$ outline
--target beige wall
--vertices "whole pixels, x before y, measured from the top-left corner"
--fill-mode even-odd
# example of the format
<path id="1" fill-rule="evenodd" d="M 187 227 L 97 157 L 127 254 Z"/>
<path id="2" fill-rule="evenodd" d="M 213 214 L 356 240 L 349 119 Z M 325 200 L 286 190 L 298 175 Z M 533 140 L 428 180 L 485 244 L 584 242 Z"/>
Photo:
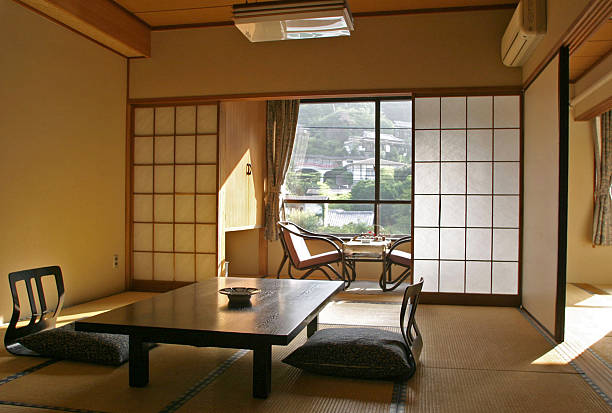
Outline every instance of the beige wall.
<path id="1" fill-rule="evenodd" d="M 612 284 L 612 272 L 609 266 L 612 261 L 612 247 L 599 246 L 593 249 L 592 241 L 594 163 L 593 155 L 594 153 L 590 121 L 578 122 L 573 121 L 573 116 L 570 115 L 570 153 L 569 186 L 568 232 L 567 282 L 574 283 Z"/>
<path id="2" fill-rule="evenodd" d="M 130 97 L 135 98 L 262 93 L 306 91 L 382 89 L 441 87 L 503 86 L 521 84 L 521 69 L 502 66 L 500 55 L 501 37 L 512 14 L 511 10 L 484 11 L 357 18 L 352 37 L 296 41 L 251 43 L 233 26 L 152 32 L 152 57 L 148 59 L 135 59 L 131 65 Z"/>
<path id="3" fill-rule="evenodd" d="M 0 99 L 2 106 L 0 117 L 0 188 L 2 195 L 0 206 L 0 277 L 0 323 L 9 321 L 11 306 L 6 274 L 21 269 L 47 265 L 61 265 L 64 275 L 67 305 L 118 292 L 124 289 L 124 209 L 126 60 L 9 0 L 0 0 Z M 118 269 L 112 269 L 112 254 L 119 254 L 120 264 Z"/>

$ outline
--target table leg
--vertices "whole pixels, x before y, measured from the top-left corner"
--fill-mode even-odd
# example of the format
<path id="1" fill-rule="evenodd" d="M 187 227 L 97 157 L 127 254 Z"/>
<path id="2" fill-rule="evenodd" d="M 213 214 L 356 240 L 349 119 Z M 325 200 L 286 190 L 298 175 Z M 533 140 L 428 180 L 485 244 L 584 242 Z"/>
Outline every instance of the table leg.
<path id="1" fill-rule="evenodd" d="M 262 345 L 256 347 L 253 352 L 253 397 L 258 398 L 267 398 L 271 390 L 271 345 Z"/>
<path id="2" fill-rule="evenodd" d="M 310 337 L 317 331 L 318 327 L 318 314 L 307 326 L 307 335 L 308 339 Z"/>
<path id="3" fill-rule="evenodd" d="M 148 344 L 143 342 L 141 338 L 130 334 L 129 339 L 129 383 L 131 387 L 143 387 L 147 385 L 149 380 L 149 348 Z"/>

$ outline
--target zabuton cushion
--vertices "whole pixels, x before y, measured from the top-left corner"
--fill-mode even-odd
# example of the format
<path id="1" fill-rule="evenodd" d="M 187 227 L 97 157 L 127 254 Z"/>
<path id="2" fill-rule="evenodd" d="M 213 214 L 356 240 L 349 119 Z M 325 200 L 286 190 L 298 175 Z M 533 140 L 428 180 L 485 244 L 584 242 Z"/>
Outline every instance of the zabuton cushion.
<path id="1" fill-rule="evenodd" d="M 330 328 L 317 331 L 308 341 L 285 358 L 283 362 L 310 372 L 327 375 L 374 379 L 385 379 L 408 378 L 416 371 L 412 356 L 408 356 L 408 350 L 401 334 L 374 328 Z"/>
<path id="2" fill-rule="evenodd" d="M 129 337 L 125 335 L 94 333 L 76 331 L 73 323 L 61 327 L 43 331 L 18 339 L 22 345 L 42 356 L 53 358 L 118 366 L 129 359 Z"/>

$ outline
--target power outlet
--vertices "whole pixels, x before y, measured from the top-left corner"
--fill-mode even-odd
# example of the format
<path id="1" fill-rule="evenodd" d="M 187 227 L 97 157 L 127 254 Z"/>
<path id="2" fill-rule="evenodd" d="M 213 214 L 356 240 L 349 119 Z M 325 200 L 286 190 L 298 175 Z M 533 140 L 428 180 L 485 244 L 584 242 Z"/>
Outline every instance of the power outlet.
<path id="1" fill-rule="evenodd" d="M 113 257 L 113 265 L 112 263 L 113 269 L 117 269 L 119 265 L 119 258 L 118 254 L 114 254 Z"/>

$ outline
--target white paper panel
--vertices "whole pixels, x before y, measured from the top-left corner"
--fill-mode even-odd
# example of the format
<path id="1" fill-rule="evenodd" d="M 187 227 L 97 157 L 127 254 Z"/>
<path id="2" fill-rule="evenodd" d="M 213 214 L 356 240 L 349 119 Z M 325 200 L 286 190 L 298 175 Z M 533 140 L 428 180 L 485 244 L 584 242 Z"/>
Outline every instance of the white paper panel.
<path id="1" fill-rule="evenodd" d="M 195 203 L 195 197 L 192 195 L 176 195 L 175 200 L 175 222 L 194 222 L 195 217 L 194 213 Z"/>
<path id="2" fill-rule="evenodd" d="M 493 119 L 492 112 L 492 103 L 493 101 L 491 96 L 486 96 L 482 97 L 467 97 L 467 124 L 468 128 L 491 128 Z"/>
<path id="3" fill-rule="evenodd" d="M 153 138 L 149 137 L 136 137 L 134 140 L 134 164 L 153 164 Z"/>
<path id="4" fill-rule="evenodd" d="M 493 260 L 518 261 L 518 229 L 493 229 Z"/>
<path id="5" fill-rule="evenodd" d="M 217 135 L 205 135 L 197 137 L 197 163 L 216 163 L 217 157 Z"/>
<path id="6" fill-rule="evenodd" d="M 466 161 L 466 130 L 443 130 L 441 133 L 441 157 L 442 161 Z"/>
<path id="7" fill-rule="evenodd" d="M 173 195 L 154 195 L 154 220 L 157 222 L 173 222 Z"/>
<path id="8" fill-rule="evenodd" d="M 439 193 L 439 163 L 417 163 L 415 166 L 414 180 L 415 190 L 415 194 L 435 194 Z"/>
<path id="9" fill-rule="evenodd" d="M 492 227 L 492 196 L 467 196 L 467 227 Z"/>
<path id="10" fill-rule="evenodd" d="M 154 126 L 153 119 L 153 108 L 136 108 L 134 112 L 134 134 L 138 136 L 150 136 L 154 134 L 153 127 Z"/>
<path id="11" fill-rule="evenodd" d="M 200 252 L 213 253 L 216 251 L 216 242 L 217 238 L 216 233 L 216 229 L 215 225 L 196 225 L 196 252 Z"/>
<path id="12" fill-rule="evenodd" d="M 175 224 L 175 251 L 182 252 L 194 252 L 194 235 L 195 225 L 191 224 Z"/>
<path id="13" fill-rule="evenodd" d="M 516 129 L 498 129 L 494 131 L 494 159 L 497 161 L 520 161 L 520 130 Z"/>
<path id="14" fill-rule="evenodd" d="M 176 134 L 191 134 L 195 133 L 196 119 L 196 110 L 195 106 L 180 106 L 176 108 Z"/>
<path id="15" fill-rule="evenodd" d="M 425 130 L 421 131 L 417 130 L 414 132 L 415 136 L 415 162 L 424 161 L 440 161 L 440 131 L 436 130 Z"/>
<path id="16" fill-rule="evenodd" d="M 519 96 L 494 96 L 494 128 L 520 128 L 520 101 Z"/>
<path id="17" fill-rule="evenodd" d="M 197 165 L 197 178 L 196 189 L 198 193 L 215 193 L 217 189 L 216 180 L 216 166 L 212 165 Z"/>
<path id="18" fill-rule="evenodd" d="M 442 163 L 441 168 L 442 177 L 441 186 L 441 194 L 464 194 L 466 190 L 466 170 L 465 163 Z"/>
<path id="19" fill-rule="evenodd" d="M 465 205 L 466 201 L 465 196 L 459 195 L 443 195 L 441 206 L 442 212 L 440 220 L 440 225 L 444 227 L 465 227 Z"/>
<path id="20" fill-rule="evenodd" d="M 468 260 L 491 260 L 491 229 L 481 229 L 467 228 L 467 235 L 466 258 Z"/>
<path id="21" fill-rule="evenodd" d="M 422 291 L 427 292 L 438 292 L 438 261 L 418 260 L 414 260 L 414 279 L 416 283 L 422 278 L 424 279 L 424 283 Z"/>
<path id="22" fill-rule="evenodd" d="M 414 243 L 413 247 L 414 251 L 413 253 L 415 259 L 438 259 L 439 237 L 439 229 L 423 228 L 414 228 L 414 237 L 413 235 Z"/>
<path id="23" fill-rule="evenodd" d="M 468 261 L 466 264 L 466 293 L 491 293 L 491 262 L 480 262 Z"/>
<path id="24" fill-rule="evenodd" d="M 494 163 L 494 194 L 519 194 L 519 162 L 506 162 L 502 163 Z"/>
<path id="25" fill-rule="evenodd" d="M 141 280 L 152 280 L 153 274 L 153 253 L 137 253 L 139 252 L 133 254 L 134 266 L 134 279 Z"/>
<path id="26" fill-rule="evenodd" d="M 176 164 L 185 163 L 195 163 L 195 136 L 176 136 Z"/>
<path id="27" fill-rule="evenodd" d="M 492 150 L 493 146 L 492 141 L 492 130 L 467 130 L 467 142 L 468 152 L 467 159 L 470 161 L 492 161 Z"/>
<path id="28" fill-rule="evenodd" d="M 155 166 L 154 187 L 154 193 L 170 193 L 174 191 L 174 170 L 173 166 Z"/>
<path id="29" fill-rule="evenodd" d="M 441 216 L 440 225 L 444 227 L 452 227 L 456 226 L 465 227 L 465 207 L 466 201 L 465 196 L 446 195 L 441 198 Z"/>
<path id="30" fill-rule="evenodd" d="M 181 166 L 175 166 L 175 192 L 180 193 L 191 193 L 195 192 L 195 166 L 190 165 L 188 166 L 185 165 Z"/>
<path id="31" fill-rule="evenodd" d="M 174 107 L 159 107 L 155 109 L 155 135 L 170 135 L 174 134 Z"/>
<path id="32" fill-rule="evenodd" d="M 154 279 L 160 281 L 171 281 L 174 279 L 173 258 L 173 254 L 169 253 L 154 253 Z"/>
<path id="33" fill-rule="evenodd" d="M 175 281 L 184 281 L 186 282 L 195 281 L 195 254 L 175 254 Z"/>
<path id="34" fill-rule="evenodd" d="M 217 269 L 216 258 L 214 254 L 196 254 L 196 268 L 197 266 L 196 275 L 196 280 L 201 281 L 207 279 L 213 278 L 217 276 Z"/>
<path id="35" fill-rule="evenodd" d="M 173 252 L 173 224 L 154 224 L 154 240 L 155 242 L 154 247 L 155 251 Z"/>
<path id="36" fill-rule="evenodd" d="M 518 263 L 514 262 L 507 263 L 505 262 L 494 262 L 492 271 L 493 275 L 492 280 L 493 281 L 492 290 L 493 294 L 518 294 Z"/>
<path id="37" fill-rule="evenodd" d="M 467 188 L 468 194 L 492 194 L 492 162 L 468 162 L 467 165 L 468 177 Z"/>
<path id="38" fill-rule="evenodd" d="M 439 290 L 440 292 L 455 293 L 464 293 L 464 261 L 457 262 L 455 261 L 440 261 L 440 281 Z"/>
<path id="39" fill-rule="evenodd" d="M 509 227 L 518 228 L 519 224 L 519 196 L 495 196 L 493 200 L 493 226 L 498 227 Z"/>
<path id="40" fill-rule="evenodd" d="M 204 133 L 217 133 L 217 104 L 213 105 L 204 105 L 198 106 L 197 111 L 197 133 L 203 134 Z"/>
<path id="41" fill-rule="evenodd" d="M 197 195 L 196 200 L 196 221 L 200 223 L 212 223 L 216 222 L 216 217 L 217 213 L 216 208 L 216 195 Z"/>
<path id="42" fill-rule="evenodd" d="M 440 259 L 465 259 L 465 229 L 461 228 L 440 228 Z"/>
<path id="43" fill-rule="evenodd" d="M 133 233 L 134 250 L 147 251 L 151 251 L 153 246 L 153 224 L 134 224 L 134 235 Z"/>
<path id="44" fill-rule="evenodd" d="M 416 195 L 414 201 L 414 206 L 415 210 L 414 214 L 415 226 L 439 226 L 439 196 L 435 195 L 431 196 L 427 195 Z"/>
<path id="45" fill-rule="evenodd" d="M 436 129 L 440 128 L 440 98 L 417 98 L 415 101 L 415 129 Z"/>
<path id="46" fill-rule="evenodd" d="M 134 192 L 139 193 L 149 193 L 153 192 L 153 166 L 134 166 Z"/>
<path id="47" fill-rule="evenodd" d="M 155 137 L 155 163 L 160 164 L 174 163 L 174 137 L 170 136 L 164 136 L 162 137 Z"/>
<path id="48" fill-rule="evenodd" d="M 445 97 L 441 99 L 441 128 L 466 128 L 466 97 Z"/>
<path id="49" fill-rule="evenodd" d="M 133 217 L 134 221 L 140 221 L 151 222 L 153 219 L 152 213 L 153 209 L 153 199 L 151 195 L 134 195 L 134 204 Z"/>

